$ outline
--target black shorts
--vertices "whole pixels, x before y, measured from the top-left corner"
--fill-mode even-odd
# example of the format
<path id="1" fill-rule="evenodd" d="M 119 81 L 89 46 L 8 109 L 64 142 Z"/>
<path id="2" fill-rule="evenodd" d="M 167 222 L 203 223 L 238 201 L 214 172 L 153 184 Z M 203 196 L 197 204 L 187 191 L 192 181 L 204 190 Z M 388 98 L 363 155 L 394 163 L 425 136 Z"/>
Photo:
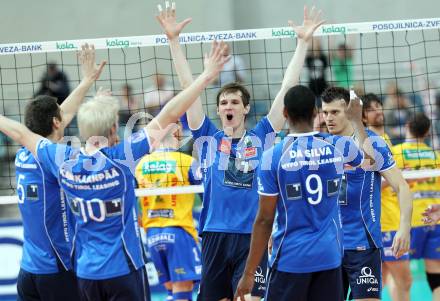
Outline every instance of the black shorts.
<path id="1" fill-rule="evenodd" d="M 197 300 L 210 301 L 217 301 L 224 298 L 232 299 L 239 281 L 243 273 L 250 247 L 251 234 L 239 234 L 208 232 L 204 232 L 202 242 L 202 275 L 198 298 Z M 254 287 L 251 293 L 254 296 L 264 297 L 266 289 L 267 257 L 266 252 L 255 274 L 255 280 Z"/>
<path id="2" fill-rule="evenodd" d="M 141 268 L 135 271 L 134 271 L 127 275 L 103 280 L 91 280 L 78 278 L 79 289 L 81 298 L 82 301 L 150 301 L 150 292 L 145 268 Z"/>
<path id="3" fill-rule="evenodd" d="M 341 301 L 343 297 L 343 292 L 341 266 L 337 268 L 329 270 L 307 273 L 290 273 L 279 271 L 272 269 L 269 274 L 268 280 L 267 291 L 265 298 L 265 301 L 320 301 L 324 300 L 329 301 Z"/>
<path id="4" fill-rule="evenodd" d="M 342 268 L 343 268 L 344 292 L 344 296 L 347 296 L 349 286 L 351 290 L 350 299 L 381 298 L 382 281 L 381 262 L 381 249 L 375 248 L 365 250 L 360 251 L 352 250 L 346 250 L 344 253 Z"/>
<path id="5" fill-rule="evenodd" d="M 21 301 L 35 301 L 39 300 L 46 301 L 78 301 L 79 297 L 77 279 L 72 271 L 66 271 L 50 274 L 36 274 L 30 273 L 20 268 L 17 284 L 18 300 Z"/>

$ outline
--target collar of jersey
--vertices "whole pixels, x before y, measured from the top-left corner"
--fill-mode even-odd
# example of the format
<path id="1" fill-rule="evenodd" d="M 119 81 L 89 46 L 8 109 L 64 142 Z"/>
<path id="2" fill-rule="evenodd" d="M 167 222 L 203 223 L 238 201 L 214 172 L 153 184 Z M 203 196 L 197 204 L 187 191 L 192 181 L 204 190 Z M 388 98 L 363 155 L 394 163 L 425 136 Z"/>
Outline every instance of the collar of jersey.
<path id="1" fill-rule="evenodd" d="M 289 133 L 288 136 L 295 137 L 310 136 L 315 135 L 319 133 L 318 131 L 311 131 L 313 132 L 301 133 Z"/>

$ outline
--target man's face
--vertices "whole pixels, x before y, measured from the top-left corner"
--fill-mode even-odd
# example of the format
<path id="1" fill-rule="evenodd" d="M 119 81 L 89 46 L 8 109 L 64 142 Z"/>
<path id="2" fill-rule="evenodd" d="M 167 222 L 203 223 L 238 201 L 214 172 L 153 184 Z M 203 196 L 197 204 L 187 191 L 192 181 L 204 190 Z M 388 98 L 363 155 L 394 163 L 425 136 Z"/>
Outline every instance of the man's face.
<path id="1" fill-rule="evenodd" d="M 235 92 L 226 92 L 220 95 L 218 109 L 217 107 L 217 112 L 220 117 L 223 128 L 230 127 L 235 129 L 242 125 L 245 120 L 245 116 L 249 111 L 249 105 L 245 107 L 242 100 L 242 94 L 239 90 Z"/>
<path id="2" fill-rule="evenodd" d="M 370 107 L 366 109 L 365 114 L 363 120 L 367 126 L 374 126 L 372 127 L 379 126 L 383 126 L 384 124 L 384 118 L 382 105 L 378 102 L 377 101 L 373 101 L 370 103 Z"/>
<path id="3" fill-rule="evenodd" d="M 349 125 L 349 121 L 346 117 L 345 113 L 346 105 L 345 101 L 336 99 L 329 103 L 322 102 L 322 110 L 325 122 L 327 126 L 329 133 L 336 135 L 341 135 L 344 131 Z"/>

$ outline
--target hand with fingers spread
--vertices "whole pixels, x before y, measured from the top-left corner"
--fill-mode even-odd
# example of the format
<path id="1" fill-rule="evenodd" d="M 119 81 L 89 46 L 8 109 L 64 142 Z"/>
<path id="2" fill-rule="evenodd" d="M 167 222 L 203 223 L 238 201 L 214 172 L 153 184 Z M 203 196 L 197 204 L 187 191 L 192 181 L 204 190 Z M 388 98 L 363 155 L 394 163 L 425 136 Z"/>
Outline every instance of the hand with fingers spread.
<path id="1" fill-rule="evenodd" d="M 179 37 L 179 35 L 185 26 L 192 21 L 191 17 L 186 19 L 181 22 L 176 22 L 176 6 L 174 2 L 172 2 L 170 7 L 168 0 L 165 3 L 165 9 L 162 9 L 162 7 L 159 3 L 158 7 L 159 13 L 156 17 L 160 24 L 165 34 L 169 40 L 172 40 Z"/>
<path id="2" fill-rule="evenodd" d="M 322 12 L 321 10 L 317 11 L 314 6 L 312 8 L 309 13 L 307 8 L 305 5 L 304 10 L 304 20 L 302 26 L 298 26 L 294 24 L 294 22 L 289 20 L 288 23 L 292 28 L 295 32 L 298 38 L 303 40 L 307 42 L 312 38 L 313 34 L 318 27 L 325 23 L 325 21 L 321 19 Z"/>
<path id="3" fill-rule="evenodd" d="M 218 75 L 223 68 L 224 64 L 229 61 L 231 57 L 224 54 L 228 53 L 228 46 L 225 42 L 221 41 L 222 42 L 213 41 L 211 49 L 209 55 L 205 54 L 204 63 L 205 68 L 204 72 L 208 77 L 210 81 L 213 81 Z"/>
<path id="4" fill-rule="evenodd" d="M 435 204 L 428 206 L 428 208 L 421 214 L 424 216 L 423 221 L 426 224 L 434 224 L 440 221 L 440 204 Z"/>
<path id="5" fill-rule="evenodd" d="M 83 78 L 94 82 L 98 79 L 107 61 L 102 61 L 97 67 L 95 59 L 95 49 L 94 45 L 90 45 L 86 43 L 87 44 L 81 45 L 81 49 L 78 53 L 78 57 L 80 62 Z"/>

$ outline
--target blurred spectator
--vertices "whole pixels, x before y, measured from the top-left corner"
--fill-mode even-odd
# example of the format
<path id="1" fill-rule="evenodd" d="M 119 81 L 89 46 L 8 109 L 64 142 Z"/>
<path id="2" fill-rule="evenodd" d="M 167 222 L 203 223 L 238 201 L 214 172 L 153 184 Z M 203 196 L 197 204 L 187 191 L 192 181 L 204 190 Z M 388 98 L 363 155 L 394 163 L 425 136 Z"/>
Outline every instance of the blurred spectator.
<path id="1" fill-rule="evenodd" d="M 321 48 L 321 42 L 319 38 L 314 38 L 312 42 L 312 46 L 307 55 L 306 60 L 306 66 L 308 70 L 309 82 L 309 87 L 315 94 L 318 98 L 327 87 L 326 74 L 326 70 L 328 67 L 328 61 L 326 56 L 323 52 Z M 318 99 L 318 107 L 320 107 L 320 102 Z"/>
<path id="2" fill-rule="evenodd" d="M 139 99 L 134 96 L 132 91 L 132 87 L 128 84 L 124 84 L 121 89 L 121 102 L 119 116 L 120 132 L 120 137 L 122 138 L 127 123 L 132 115 L 140 111 L 140 103 Z M 131 130 L 136 130 L 136 127 L 141 123 L 145 123 L 145 119 L 139 119 Z"/>
<path id="3" fill-rule="evenodd" d="M 57 98 L 58 105 L 60 104 L 67 98 L 70 93 L 70 88 L 68 82 L 67 76 L 61 71 L 55 63 L 49 63 L 47 66 L 47 72 L 43 76 L 41 80 L 41 86 L 35 96 L 40 95 L 49 95 Z"/>
<path id="4" fill-rule="evenodd" d="M 412 113 L 409 99 L 400 91 L 395 83 L 389 83 L 387 87 L 387 98 L 386 98 L 383 106 L 385 123 L 385 131 L 390 137 L 392 145 L 402 143 L 405 137 L 405 126 L 410 117 L 411 111 Z"/>
<path id="5" fill-rule="evenodd" d="M 167 85 L 165 78 L 161 74 L 157 74 L 153 76 L 153 86 L 149 87 L 145 92 L 144 105 L 150 115 L 156 116 L 160 111 L 163 106 L 175 95 L 174 90 L 171 86 Z"/>
<path id="6" fill-rule="evenodd" d="M 332 52 L 331 61 L 331 67 L 333 74 L 334 85 L 342 87 L 348 89 L 352 86 L 353 80 L 353 57 L 351 49 L 344 42 L 338 45 L 336 50 Z"/>
<path id="7" fill-rule="evenodd" d="M 231 55 L 231 58 L 224 66 L 223 71 L 221 72 L 217 83 L 222 86 L 229 83 L 233 82 L 244 83 L 246 75 L 245 66 L 241 57 L 240 56 L 231 54 L 231 47 L 228 47 L 227 52 L 225 52 L 225 56 Z"/>

